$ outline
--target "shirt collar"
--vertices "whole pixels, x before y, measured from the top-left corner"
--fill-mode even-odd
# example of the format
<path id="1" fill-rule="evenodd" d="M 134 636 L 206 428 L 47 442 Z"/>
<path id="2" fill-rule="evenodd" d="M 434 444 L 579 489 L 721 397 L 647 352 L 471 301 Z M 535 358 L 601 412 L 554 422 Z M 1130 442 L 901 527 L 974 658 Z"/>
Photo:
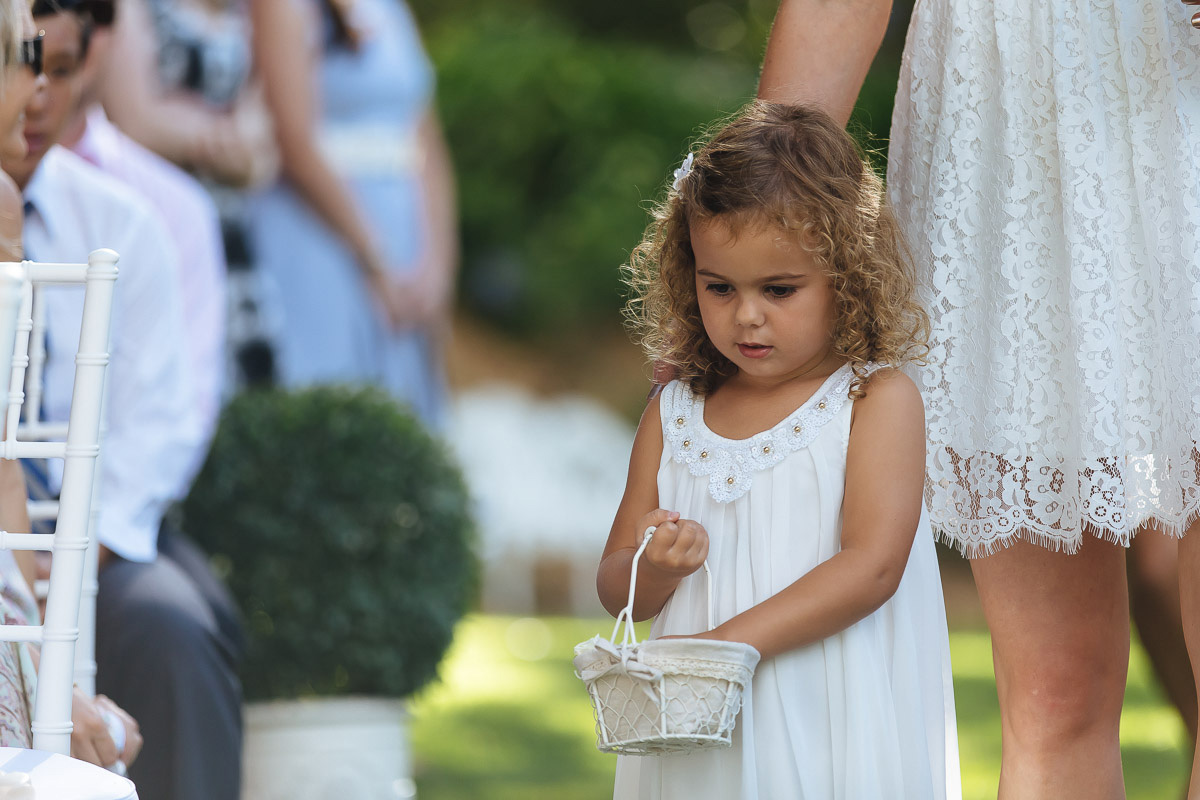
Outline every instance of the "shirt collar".
<path id="1" fill-rule="evenodd" d="M 29 213 L 37 215 L 50 238 L 54 238 L 56 233 L 52 214 L 47 214 L 47 210 L 55 207 L 53 181 L 52 177 L 54 156 L 59 146 L 55 144 L 46 154 L 32 175 L 23 192 L 23 197 Z"/>
<path id="2" fill-rule="evenodd" d="M 115 126 L 109 121 L 101 107 L 97 105 L 88 112 L 83 133 L 79 141 L 70 149 L 78 155 L 99 168 L 105 169 L 105 165 L 120 157 L 120 144 Z"/>

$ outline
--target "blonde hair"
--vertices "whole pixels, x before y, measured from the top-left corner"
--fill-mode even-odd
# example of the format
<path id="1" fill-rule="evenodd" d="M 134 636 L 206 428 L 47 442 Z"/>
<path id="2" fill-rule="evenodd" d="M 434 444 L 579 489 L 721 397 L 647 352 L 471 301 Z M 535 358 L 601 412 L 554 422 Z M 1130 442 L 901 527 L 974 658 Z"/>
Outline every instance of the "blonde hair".
<path id="1" fill-rule="evenodd" d="M 6 68 L 14 66 L 19 62 L 20 50 L 23 39 L 23 23 L 33 0 L 0 0 L 0 65 Z M 0 92 L 3 92 L 3 85 L 0 81 Z"/>
<path id="2" fill-rule="evenodd" d="M 718 220 L 735 232 L 750 226 L 775 227 L 796 234 L 828 273 L 835 297 L 834 352 L 850 364 L 855 374 L 851 396 L 863 396 L 868 361 L 896 366 L 922 361 L 928 350 L 929 320 L 915 297 L 915 273 L 896 222 L 886 204 L 881 180 L 864 160 L 852 138 L 825 114 L 812 108 L 755 101 L 744 108 L 695 152 L 693 168 L 652 212 L 653 220 L 622 273 L 631 293 L 625 309 L 626 322 L 652 361 L 672 366 L 677 377 L 702 394 L 710 393 L 737 370 L 709 341 L 702 324 L 696 292 L 690 225 Z"/>

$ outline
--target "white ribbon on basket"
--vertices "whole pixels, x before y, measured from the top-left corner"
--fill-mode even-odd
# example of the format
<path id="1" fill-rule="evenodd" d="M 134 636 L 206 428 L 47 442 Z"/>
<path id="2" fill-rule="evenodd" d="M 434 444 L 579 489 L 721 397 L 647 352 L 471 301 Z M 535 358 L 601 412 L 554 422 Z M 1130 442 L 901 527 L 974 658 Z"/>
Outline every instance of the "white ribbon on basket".
<path id="1" fill-rule="evenodd" d="M 658 680 L 662 675 L 662 671 L 641 661 L 636 651 L 612 643 L 599 637 L 595 637 L 586 644 L 595 650 L 597 656 L 605 654 L 614 660 L 598 668 L 590 668 L 579 671 L 579 676 L 585 680 L 594 680 L 621 666 L 631 676 L 648 683 Z M 597 660 L 597 664 L 603 663 Z"/>

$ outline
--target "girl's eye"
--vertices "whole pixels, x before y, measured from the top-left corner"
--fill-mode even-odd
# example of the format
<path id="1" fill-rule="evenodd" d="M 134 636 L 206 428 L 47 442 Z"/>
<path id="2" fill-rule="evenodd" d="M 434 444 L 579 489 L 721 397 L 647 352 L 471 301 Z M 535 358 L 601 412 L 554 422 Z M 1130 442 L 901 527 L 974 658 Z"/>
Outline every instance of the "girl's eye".
<path id="1" fill-rule="evenodd" d="M 791 286 L 769 286 L 765 288 L 765 292 L 771 297 L 778 299 L 782 299 L 790 296 L 796 292 L 798 288 Z"/>
<path id="2" fill-rule="evenodd" d="M 707 291 L 718 296 L 727 296 L 731 291 L 730 285 L 722 283 L 709 283 L 706 288 Z"/>

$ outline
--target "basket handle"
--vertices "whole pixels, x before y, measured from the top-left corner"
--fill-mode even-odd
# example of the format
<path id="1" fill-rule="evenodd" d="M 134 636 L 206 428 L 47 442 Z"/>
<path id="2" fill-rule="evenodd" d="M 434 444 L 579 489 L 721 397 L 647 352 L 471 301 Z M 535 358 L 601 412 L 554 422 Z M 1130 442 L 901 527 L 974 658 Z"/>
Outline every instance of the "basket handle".
<path id="1" fill-rule="evenodd" d="M 630 646 L 637 643 L 632 618 L 635 594 L 638 564 L 656 530 L 656 526 L 649 526 L 645 532 L 642 542 L 636 551 L 632 561 L 630 585 L 627 604 L 618 615 L 610 640 L 616 643 L 623 621 L 626 627 L 621 642 L 622 646 Z M 711 573 L 707 559 L 702 564 L 706 579 L 708 630 L 712 630 L 715 626 L 713 602 L 713 594 Z"/>

